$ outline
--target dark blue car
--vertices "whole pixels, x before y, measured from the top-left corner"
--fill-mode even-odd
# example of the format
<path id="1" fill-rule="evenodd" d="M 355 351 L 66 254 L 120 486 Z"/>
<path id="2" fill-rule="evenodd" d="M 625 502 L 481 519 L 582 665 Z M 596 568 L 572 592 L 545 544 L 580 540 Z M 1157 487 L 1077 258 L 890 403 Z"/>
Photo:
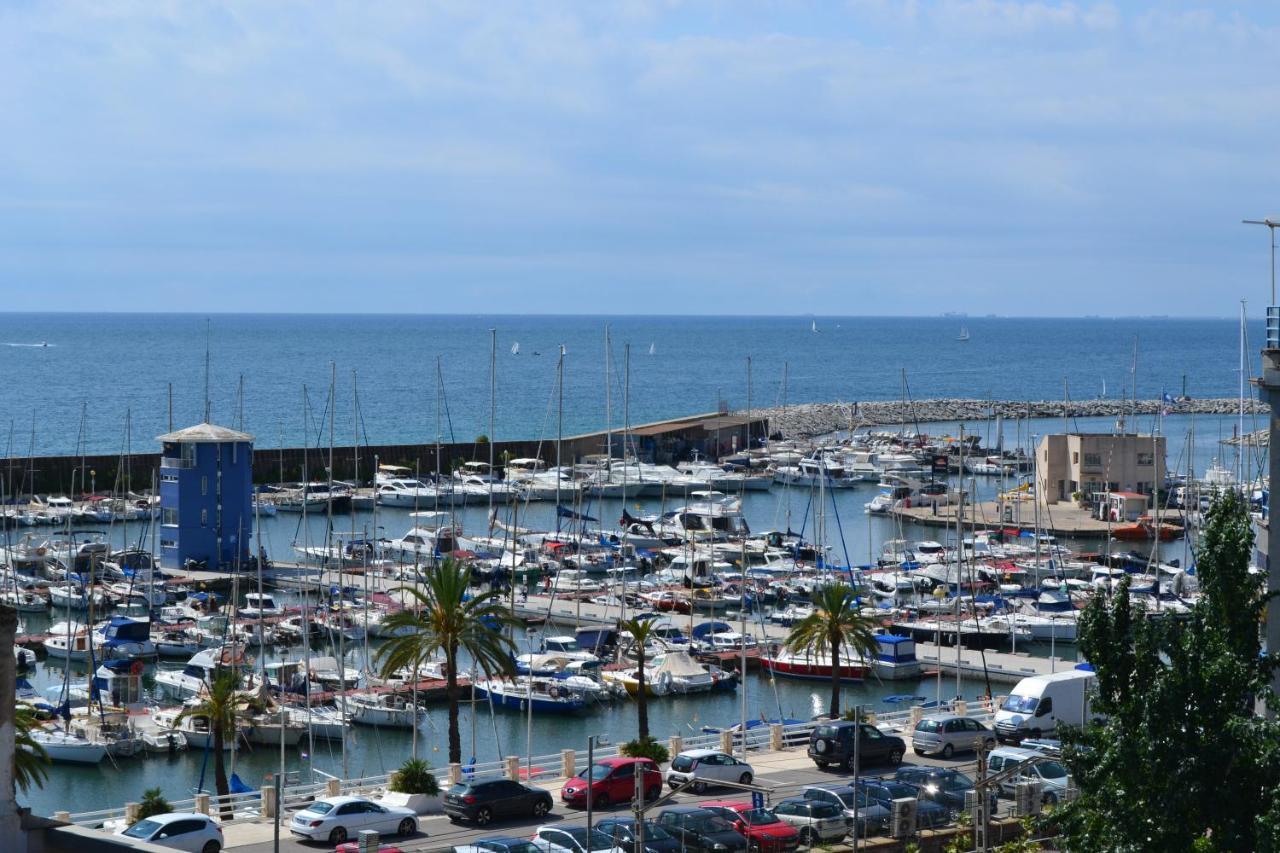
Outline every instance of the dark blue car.
<path id="1" fill-rule="evenodd" d="M 642 853 L 646 850 L 662 853 L 677 853 L 681 848 L 680 842 L 653 820 L 644 820 L 643 845 L 638 842 L 637 821 L 632 817 L 610 817 L 595 823 L 595 829 L 611 837 L 616 846 L 632 853 Z"/>
<path id="2" fill-rule="evenodd" d="M 862 780 L 859 784 L 871 799 L 888 809 L 892 810 L 892 801 L 896 799 L 913 798 L 917 799 L 917 825 L 922 828 L 935 828 L 944 826 L 952 821 L 952 813 L 950 809 L 927 798 L 924 793 L 914 785 L 890 779 Z"/>
<path id="3" fill-rule="evenodd" d="M 541 851 L 527 839 L 510 836 L 495 836 L 476 840 L 470 845 L 453 846 L 450 853 L 541 853 Z"/>

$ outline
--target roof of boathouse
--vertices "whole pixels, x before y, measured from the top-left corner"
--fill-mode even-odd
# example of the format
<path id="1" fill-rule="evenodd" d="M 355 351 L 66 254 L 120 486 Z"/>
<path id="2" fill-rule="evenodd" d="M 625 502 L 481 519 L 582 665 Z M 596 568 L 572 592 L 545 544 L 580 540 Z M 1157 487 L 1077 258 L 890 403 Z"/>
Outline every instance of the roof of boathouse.
<path id="1" fill-rule="evenodd" d="M 156 437 L 156 441 L 171 443 L 208 443 L 251 442 L 255 439 L 252 435 L 225 427 L 205 422 Z"/>

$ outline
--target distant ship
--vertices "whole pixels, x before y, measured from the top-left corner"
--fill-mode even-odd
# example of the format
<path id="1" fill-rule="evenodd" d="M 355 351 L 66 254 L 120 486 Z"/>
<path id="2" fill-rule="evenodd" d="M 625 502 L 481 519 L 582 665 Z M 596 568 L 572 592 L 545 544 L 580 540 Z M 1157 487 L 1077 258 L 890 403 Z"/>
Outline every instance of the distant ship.
<path id="1" fill-rule="evenodd" d="M 962 342 L 970 340 L 970 334 L 967 328 L 962 326 L 956 340 Z"/>

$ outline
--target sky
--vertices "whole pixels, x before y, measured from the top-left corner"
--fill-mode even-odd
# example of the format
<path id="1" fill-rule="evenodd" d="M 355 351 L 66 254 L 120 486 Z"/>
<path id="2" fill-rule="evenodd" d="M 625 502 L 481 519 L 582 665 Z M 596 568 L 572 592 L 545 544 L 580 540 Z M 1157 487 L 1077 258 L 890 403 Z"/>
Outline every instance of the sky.
<path id="1" fill-rule="evenodd" d="M 963 0 L 505 2 L 273 0 L 242 2 L 0 0 L 0 310 L 923 315 L 954 311 L 1016 315 L 1233 315 L 1243 296 L 1259 307 L 1269 302 L 1267 229 L 1240 220 L 1280 215 L 1280 6 L 1272 2 L 1018 2 Z"/>

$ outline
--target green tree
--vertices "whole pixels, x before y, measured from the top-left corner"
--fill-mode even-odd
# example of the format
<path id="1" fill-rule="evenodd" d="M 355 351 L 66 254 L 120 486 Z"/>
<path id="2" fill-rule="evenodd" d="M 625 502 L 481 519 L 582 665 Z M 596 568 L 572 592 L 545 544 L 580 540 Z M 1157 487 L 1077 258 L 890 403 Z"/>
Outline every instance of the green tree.
<path id="1" fill-rule="evenodd" d="M 838 718 L 840 714 L 841 678 L 841 663 L 859 657 L 874 660 L 878 652 L 874 631 L 875 621 L 862 614 L 852 587 L 844 583 L 835 583 L 818 588 L 811 597 L 815 612 L 793 625 L 784 643 L 785 648 L 794 653 L 808 655 L 817 659 L 827 655 L 832 663 L 830 717 Z M 851 653 L 842 658 L 841 649 L 846 649 Z"/>
<path id="2" fill-rule="evenodd" d="M 650 740 L 647 701 L 646 676 L 645 669 L 646 661 L 645 646 L 652 635 L 655 620 L 633 618 L 620 623 L 618 628 L 631 635 L 634 641 L 637 658 L 637 692 L 636 696 L 637 706 L 638 740 L 643 741 Z"/>
<path id="3" fill-rule="evenodd" d="M 13 777 L 16 787 L 24 792 L 41 787 L 47 778 L 50 760 L 44 747 L 32 738 L 32 731 L 40 726 L 30 708 L 18 708 L 15 712 L 15 734 L 13 764 Z"/>
<path id="4" fill-rule="evenodd" d="M 190 717 L 202 717 L 207 719 L 212 738 L 211 751 L 214 764 L 215 788 L 219 797 L 226 797 L 230 792 L 225 762 L 225 749 L 229 738 L 233 744 L 236 736 L 240 705 L 238 673 L 232 669 L 225 669 L 217 672 L 212 682 L 207 685 L 207 691 L 198 702 L 187 706 L 179 715 L 178 720 Z M 222 810 L 224 815 L 230 815 L 230 805 L 224 804 Z"/>
<path id="5" fill-rule="evenodd" d="M 158 814 L 166 814 L 172 812 L 172 806 L 163 795 L 160 787 L 154 787 L 145 790 L 139 803 L 138 816 L 139 821 Z"/>
<path id="6" fill-rule="evenodd" d="M 378 651 L 384 678 L 403 667 L 420 668 L 424 661 L 438 653 L 444 656 L 448 710 L 448 751 L 450 763 L 461 763 L 459 716 L 458 654 L 463 650 L 472 659 L 477 670 L 488 676 L 513 673 L 514 644 L 504 632 L 505 628 L 521 624 L 505 606 L 498 593 L 492 591 L 469 595 L 471 569 L 458 560 L 446 557 L 422 586 L 397 588 L 412 597 L 406 608 L 385 620 L 389 632 L 394 633 L 404 627 L 413 632 L 392 639 Z"/>
<path id="7" fill-rule="evenodd" d="M 1202 595 L 1185 616 L 1135 608 L 1125 578 L 1111 599 L 1097 594 L 1081 615 L 1079 651 L 1098 673 L 1092 710 L 1106 719 L 1064 732 L 1064 759 L 1080 792 L 1077 800 L 1055 810 L 1053 818 L 1074 851 L 1187 850 L 1275 850 L 1280 813 L 1280 730 L 1275 722 L 1255 712 L 1257 699 L 1275 706 L 1269 683 L 1276 659 L 1262 653 L 1259 626 L 1266 605 L 1265 576 L 1248 570 L 1252 539 L 1247 505 L 1232 491 L 1218 497 L 1210 509 L 1195 558 Z"/>

